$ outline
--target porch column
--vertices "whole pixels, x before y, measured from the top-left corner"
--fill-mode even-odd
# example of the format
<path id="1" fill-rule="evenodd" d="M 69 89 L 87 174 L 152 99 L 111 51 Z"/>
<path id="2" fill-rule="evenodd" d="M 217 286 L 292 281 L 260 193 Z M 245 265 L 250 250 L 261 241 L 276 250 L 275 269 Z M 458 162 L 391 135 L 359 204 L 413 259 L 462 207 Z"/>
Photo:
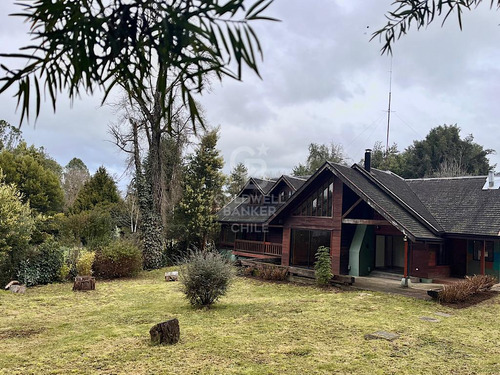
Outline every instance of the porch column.
<path id="1" fill-rule="evenodd" d="M 282 246 L 282 250 L 281 265 L 285 266 L 289 266 L 290 264 L 290 254 L 291 232 L 291 228 L 289 227 L 284 227 L 283 229 Z"/>
<path id="2" fill-rule="evenodd" d="M 483 246 L 481 250 L 480 270 L 481 275 L 485 275 L 485 258 L 486 242 L 487 241 L 483 240 Z"/>
<path id="3" fill-rule="evenodd" d="M 404 287 L 409 287 L 411 284 L 409 277 L 409 269 L 408 265 L 409 257 L 409 246 L 407 236 L 404 236 L 404 274 L 402 279 L 401 280 L 401 286 Z"/>

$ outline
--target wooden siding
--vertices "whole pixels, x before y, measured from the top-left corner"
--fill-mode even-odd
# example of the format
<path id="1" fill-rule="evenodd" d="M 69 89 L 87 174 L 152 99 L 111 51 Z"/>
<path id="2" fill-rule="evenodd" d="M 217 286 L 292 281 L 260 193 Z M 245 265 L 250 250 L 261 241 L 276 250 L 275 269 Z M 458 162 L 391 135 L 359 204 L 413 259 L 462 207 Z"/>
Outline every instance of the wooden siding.
<path id="1" fill-rule="evenodd" d="M 333 219 L 331 237 L 331 248 L 330 252 L 332 260 L 332 272 L 335 276 L 341 274 L 341 263 L 342 259 L 349 256 L 349 253 L 342 252 L 341 244 L 342 224 L 342 207 L 343 187 L 343 183 L 337 178 L 335 178 L 334 183 L 333 202 L 332 200 L 333 208 Z"/>

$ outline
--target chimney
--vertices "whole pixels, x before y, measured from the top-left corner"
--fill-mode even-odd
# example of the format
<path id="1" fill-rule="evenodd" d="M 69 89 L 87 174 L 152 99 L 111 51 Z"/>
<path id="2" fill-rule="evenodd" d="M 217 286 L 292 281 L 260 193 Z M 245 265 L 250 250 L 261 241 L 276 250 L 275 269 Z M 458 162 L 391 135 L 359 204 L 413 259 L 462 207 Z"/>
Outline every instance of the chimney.
<path id="1" fill-rule="evenodd" d="M 365 150 L 364 167 L 367 172 L 370 172 L 371 168 L 371 149 L 367 149 Z"/>
<path id="2" fill-rule="evenodd" d="M 490 170 L 488 173 L 488 187 L 489 189 L 493 189 L 494 187 L 494 182 L 495 184 L 494 177 L 494 172 Z"/>

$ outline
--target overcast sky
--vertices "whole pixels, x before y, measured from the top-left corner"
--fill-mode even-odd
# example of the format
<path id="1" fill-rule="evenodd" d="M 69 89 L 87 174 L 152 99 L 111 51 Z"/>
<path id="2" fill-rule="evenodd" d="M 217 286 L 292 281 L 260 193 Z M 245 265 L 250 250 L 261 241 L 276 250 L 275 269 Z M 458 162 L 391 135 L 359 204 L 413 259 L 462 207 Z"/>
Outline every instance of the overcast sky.
<path id="1" fill-rule="evenodd" d="M 271 176 L 291 172 L 292 167 L 306 160 L 308 143 L 341 143 L 351 162 L 358 162 L 363 156 L 365 148 L 371 148 L 377 140 L 385 143 L 386 136 L 390 57 L 380 55 L 379 40 L 369 41 L 371 33 L 385 24 L 384 15 L 391 7 L 392 0 L 276 0 L 267 13 L 283 21 L 274 23 L 267 22 L 256 26 L 264 51 L 264 60 L 260 65 L 262 80 L 251 74 L 246 74 L 242 83 L 226 79 L 223 83 L 213 82 L 211 91 L 204 94 L 201 99 L 209 124 L 222 128 L 219 147 L 225 157 L 227 173 L 238 162 L 244 162 L 252 174 Z M 472 132 L 478 144 L 500 151 L 499 130 L 500 108 L 498 93 L 500 86 L 499 13 L 489 9 L 488 2 L 463 16 L 464 31 L 460 31 L 454 18 L 441 28 L 440 22 L 421 32 L 414 30 L 395 44 L 392 66 L 392 114 L 390 138 L 402 151 L 416 139 L 423 139 L 431 128 L 444 124 L 458 124 L 464 137 Z M 28 142 L 44 148 L 63 166 L 74 157 L 80 157 L 93 173 L 102 164 L 119 178 L 125 170 L 124 157 L 110 141 L 106 128 L 115 116 L 109 107 L 100 107 L 101 96 L 87 97 L 75 101 L 72 106 L 61 94 L 56 115 L 47 101 L 36 123 L 23 124 L 22 131 Z M 2 0 L 0 17 L 0 51 L 13 52 L 27 41 L 26 28 L 21 19 L 6 16 L 17 9 L 10 0 Z M 12 91 L 0 97 L 0 118 L 17 125 L 19 117 Z M 500 168 L 500 155 L 492 155 L 489 160 Z"/>

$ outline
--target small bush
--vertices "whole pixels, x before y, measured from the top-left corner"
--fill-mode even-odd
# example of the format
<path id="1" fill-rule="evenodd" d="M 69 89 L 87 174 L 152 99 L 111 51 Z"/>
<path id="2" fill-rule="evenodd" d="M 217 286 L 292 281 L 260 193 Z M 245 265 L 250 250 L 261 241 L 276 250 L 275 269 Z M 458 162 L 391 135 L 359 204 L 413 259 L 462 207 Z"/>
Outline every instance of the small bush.
<path id="1" fill-rule="evenodd" d="M 116 278 L 133 276 L 142 270 L 142 254 L 139 248 L 135 242 L 130 240 L 117 240 L 101 248 L 96 253 L 94 264 L 94 271 L 97 276 L 105 278 Z"/>
<path id="2" fill-rule="evenodd" d="M 86 252 L 82 252 L 76 264 L 76 268 L 78 276 L 88 276 L 92 275 L 92 266 L 95 259 L 95 252 L 85 251 Z"/>
<path id="3" fill-rule="evenodd" d="M 46 284 L 60 280 L 60 270 L 64 262 L 63 251 L 54 239 L 49 239 L 49 240 L 32 249 L 26 259 L 21 261 L 18 273 L 18 278 L 20 282 L 30 286 L 42 284 Z"/>
<path id="4" fill-rule="evenodd" d="M 445 286 L 438 294 L 438 301 L 445 303 L 454 303 L 463 302 L 475 294 L 488 290 L 497 283 L 497 279 L 495 277 L 488 275 L 475 275 L 469 278 L 468 275 L 465 279 L 453 284 Z"/>
<path id="5" fill-rule="evenodd" d="M 187 257 L 180 273 L 180 279 L 184 293 L 192 305 L 198 307 L 209 307 L 226 293 L 233 276 L 233 267 L 231 262 L 216 251 L 199 251 L 198 250 L 190 253 Z"/>
<path id="6" fill-rule="evenodd" d="M 315 255 L 316 261 L 314 265 L 316 281 L 318 285 L 327 285 L 330 281 L 333 275 L 331 271 L 331 266 L 330 247 L 320 246 L 317 251 Z"/>
<path id="7" fill-rule="evenodd" d="M 282 281 L 286 279 L 288 272 L 288 268 L 276 265 L 266 264 L 258 264 L 255 269 L 255 276 L 256 276 L 265 280 L 269 280 Z"/>
<path id="8" fill-rule="evenodd" d="M 67 264 L 63 264 L 60 269 L 59 272 L 59 279 L 60 281 L 64 281 L 70 279 L 70 273 L 71 269 Z"/>

